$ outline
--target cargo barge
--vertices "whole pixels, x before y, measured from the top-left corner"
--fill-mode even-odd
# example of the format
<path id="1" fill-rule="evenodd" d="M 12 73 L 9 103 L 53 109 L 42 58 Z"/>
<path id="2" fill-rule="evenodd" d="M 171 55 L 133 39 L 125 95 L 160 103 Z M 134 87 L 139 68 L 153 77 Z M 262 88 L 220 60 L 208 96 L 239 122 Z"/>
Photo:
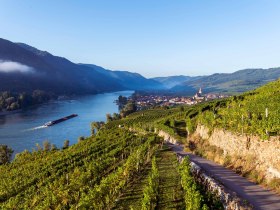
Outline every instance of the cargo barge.
<path id="1" fill-rule="evenodd" d="M 65 117 L 52 121 L 50 121 L 44 124 L 44 126 L 53 126 L 54 125 L 65 121 L 78 116 L 77 114 L 72 114 L 70 115 Z"/>

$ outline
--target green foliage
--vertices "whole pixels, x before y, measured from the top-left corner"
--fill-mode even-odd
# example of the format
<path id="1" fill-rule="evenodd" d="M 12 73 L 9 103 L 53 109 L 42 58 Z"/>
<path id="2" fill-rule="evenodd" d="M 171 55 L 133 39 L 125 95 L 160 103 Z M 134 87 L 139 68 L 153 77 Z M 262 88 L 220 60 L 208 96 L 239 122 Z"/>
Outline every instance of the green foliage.
<path id="1" fill-rule="evenodd" d="M 106 121 L 107 123 L 113 120 L 113 119 L 110 113 L 107 113 L 106 116 Z"/>
<path id="2" fill-rule="evenodd" d="M 244 94 L 239 96 L 235 96 L 223 101 L 223 104 L 219 103 L 212 103 L 209 109 L 202 111 L 200 115 L 197 117 L 200 123 L 207 125 L 210 128 L 218 127 L 233 131 L 239 133 L 254 134 L 259 136 L 266 140 L 269 136 L 278 135 L 280 134 L 280 109 L 279 105 L 280 97 L 280 80 L 272 82 L 254 91 L 248 92 Z M 268 116 L 266 116 L 266 108 L 268 111 Z"/>
<path id="3" fill-rule="evenodd" d="M 13 151 L 11 148 L 6 145 L 0 145 L 0 165 L 3 164 L 9 163 L 12 155 Z"/>
<path id="4" fill-rule="evenodd" d="M 67 149 L 69 146 L 70 141 L 69 140 L 65 140 L 64 142 L 63 149 Z"/>
<path id="5" fill-rule="evenodd" d="M 127 103 L 121 111 L 121 114 L 119 114 L 123 117 L 125 117 L 130 114 L 136 111 L 137 111 L 137 107 L 135 101 L 128 101 Z"/>
<path id="6" fill-rule="evenodd" d="M 50 145 L 49 140 L 48 142 L 47 140 L 43 142 L 43 150 L 45 151 L 49 151 L 51 148 L 51 143 Z"/>
<path id="7" fill-rule="evenodd" d="M 85 137 L 84 136 L 80 136 L 78 139 L 78 143 L 79 143 L 85 140 Z"/>
<path id="8" fill-rule="evenodd" d="M 51 151 L 53 151 L 57 150 L 57 148 L 55 144 L 51 144 Z"/>
<path id="9" fill-rule="evenodd" d="M 101 180 L 100 184 L 97 185 L 84 194 L 82 194 L 82 198 L 77 206 L 88 209 L 100 209 L 111 208 L 114 204 L 114 200 L 118 197 L 121 190 L 126 184 L 133 175 L 134 173 L 138 172 L 145 163 L 150 157 L 153 153 L 153 146 L 156 142 L 156 138 L 152 137 L 147 140 L 144 144 L 139 146 L 135 148 L 134 152 L 130 154 L 124 164 L 120 167 L 117 170 Z"/>
<path id="10" fill-rule="evenodd" d="M 0 112 L 3 111 L 11 111 L 27 107 L 32 105 L 44 103 L 54 97 L 56 97 L 54 95 L 41 90 L 35 90 L 31 93 L 12 93 L 7 91 L 3 92 L 0 92 Z"/>
<path id="11" fill-rule="evenodd" d="M 198 210 L 202 208 L 204 209 L 208 209 L 206 205 L 204 204 L 203 203 L 203 197 L 198 189 L 198 186 L 195 181 L 194 178 L 191 173 L 190 168 L 190 163 L 188 157 L 185 157 L 181 163 L 179 167 L 179 172 L 181 176 L 181 183 L 183 188 L 185 192 L 185 201 L 186 209 L 189 210 Z"/>
<path id="12" fill-rule="evenodd" d="M 189 118 L 186 118 L 186 127 L 188 134 L 188 135 L 193 134 L 194 130 L 195 132 L 196 127 L 196 123 L 192 121 L 195 121 Z"/>
<path id="13" fill-rule="evenodd" d="M 105 123 L 102 121 L 95 121 L 91 123 L 91 135 L 94 135 L 96 131 L 97 133 L 102 127 Z"/>
<path id="14" fill-rule="evenodd" d="M 118 98 L 117 103 L 119 107 L 120 110 L 124 108 L 124 107 L 127 103 L 128 102 L 127 97 L 120 95 Z"/>
<path id="15" fill-rule="evenodd" d="M 58 150 L 55 146 L 45 142 L 42 148 L 38 143 L 36 151 L 30 152 L 26 151 L 17 155 L 14 161 L 9 164 L 2 164 L 9 162 L 12 152 L 8 147 L 0 146 L 1 163 L 0 170 L 0 209 L 107 209 L 112 208 L 115 201 L 119 196 L 122 190 L 145 165 L 150 160 L 154 153 L 159 140 L 152 132 L 162 130 L 177 138 L 180 125 L 187 128 L 189 134 L 193 133 L 198 123 L 206 124 L 211 129 L 218 127 L 241 133 L 256 134 L 266 138 L 272 135 L 279 135 L 280 127 L 280 110 L 279 106 L 280 96 L 280 79 L 258 89 L 236 97 L 204 103 L 184 108 L 177 107 L 167 109 L 159 108 L 131 113 L 121 120 L 115 115 L 111 116 L 112 120 L 105 124 L 101 123 L 92 123 L 92 130 L 99 130 L 96 134 L 79 142 L 80 143 L 69 147 L 69 140 L 64 142 L 63 150 Z M 207 209 L 205 199 L 190 172 L 189 162 L 185 159 L 179 167 L 182 185 L 185 192 L 185 203 L 187 209 Z M 144 191 L 143 208 L 153 208 L 156 200 L 158 181 L 158 173 L 154 158 L 151 173 L 149 177 L 149 184 Z M 0 104 L 8 102 L 11 106 L 18 99 L 6 92 L 1 94 Z M 266 107 L 269 111 L 266 118 Z M 137 130 L 137 134 L 131 132 Z"/>
<path id="16" fill-rule="evenodd" d="M 155 150 L 154 145 L 158 142 L 158 138 L 152 135 L 136 135 L 123 129 L 109 129 L 111 130 L 101 131 L 94 137 L 85 139 L 85 140 L 64 150 L 38 151 L 31 153 L 27 151 L 20 153 L 12 163 L 0 166 L 0 209 L 40 209 L 53 209 L 76 208 L 89 209 L 93 206 L 108 205 L 117 197 L 120 190 L 125 184 L 149 159 Z M 105 202 L 99 205 L 100 200 Z M 95 203 L 91 204 L 94 199 Z M 95 200 L 94 198 L 100 198 Z"/>
<path id="17" fill-rule="evenodd" d="M 152 160 L 152 169 L 149 175 L 148 180 L 148 185 L 144 188 L 143 193 L 142 206 L 142 210 L 152 210 L 156 208 L 158 194 L 159 188 L 159 173 L 158 168 L 156 162 L 156 157 L 154 156 Z"/>

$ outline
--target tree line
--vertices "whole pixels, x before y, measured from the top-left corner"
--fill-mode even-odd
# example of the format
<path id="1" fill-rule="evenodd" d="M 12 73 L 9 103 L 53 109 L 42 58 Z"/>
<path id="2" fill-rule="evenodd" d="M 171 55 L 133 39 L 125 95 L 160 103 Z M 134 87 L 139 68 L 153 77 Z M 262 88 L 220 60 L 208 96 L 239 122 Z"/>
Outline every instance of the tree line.
<path id="1" fill-rule="evenodd" d="M 3 111 L 11 111 L 20 109 L 25 108 L 32 105 L 39 104 L 46 102 L 53 98 L 55 98 L 55 95 L 41 90 L 33 90 L 35 91 L 29 93 L 25 92 L 19 93 L 13 93 L 8 91 L 0 92 L 0 112 Z"/>

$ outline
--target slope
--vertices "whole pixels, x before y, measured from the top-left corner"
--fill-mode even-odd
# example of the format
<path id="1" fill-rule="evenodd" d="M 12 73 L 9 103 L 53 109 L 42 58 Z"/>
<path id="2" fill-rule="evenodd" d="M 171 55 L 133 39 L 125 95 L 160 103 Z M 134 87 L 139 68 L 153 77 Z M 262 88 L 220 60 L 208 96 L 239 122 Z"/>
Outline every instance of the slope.
<path id="1" fill-rule="evenodd" d="M 57 94 L 88 94 L 112 91 L 125 90 L 129 89 L 133 90 L 137 90 L 157 88 L 162 88 L 162 85 L 156 81 L 147 79 L 139 74 L 121 71 L 110 71 L 94 65 L 82 65 L 76 64 L 62 57 L 55 56 L 45 51 L 42 51 L 23 43 L 14 43 L 4 39 L 0 39 L 0 91 L 23 92 L 31 92 L 38 89 Z"/>
<path id="2" fill-rule="evenodd" d="M 204 92 L 212 92 L 235 93 L 239 93 L 251 90 L 263 85 L 268 82 L 278 79 L 280 76 L 280 68 L 272 68 L 270 69 L 248 69 L 237 71 L 233 73 L 227 74 L 224 73 L 220 74 L 215 74 L 208 76 L 201 76 L 203 77 L 188 80 L 188 81 L 174 87 L 170 90 L 177 91 L 181 91 L 192 88 L 196 90 L 200 87 L 204 88 Z"/>
<path id="3" fill-rule="evenodd" d="M 114 71 L 102 68 L 102 67 L 91 64 L 80 64 L 80 65 L 89 67 L 98 72 L 108 77 L 113 79 L 117 82 L 121 84 L 125 89 L 136 90 L 156 90 L 163 89 L 166 87 L 159 82 L 155 81 L 152 79 L 148 79 L 137 73 L 134 73 L 126 71 Z"/>
<path id="4" fill-rule="evenodd" d="M 181 84 L 189 81 L 193 81 L 200 78 L 199 76 L 195 77 L 186 76 L 182 75 L 178 75 L 180 76 L 174 76 L 162 77 L 158 77 L 152 78 L 152 79 L 161 83 L 167 88 L 171 88 Z"/>

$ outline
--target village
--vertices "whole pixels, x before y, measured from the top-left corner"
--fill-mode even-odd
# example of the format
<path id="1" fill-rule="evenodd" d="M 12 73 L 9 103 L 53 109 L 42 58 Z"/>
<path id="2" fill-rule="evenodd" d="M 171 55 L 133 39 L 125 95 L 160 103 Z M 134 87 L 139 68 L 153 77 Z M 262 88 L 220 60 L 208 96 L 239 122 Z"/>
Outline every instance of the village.
<path id="1" fill-rule="evenodd" d="M 216 94 L 212 93 L 204 94 L 202 92 L 202 88 L 200 88 L 196 94 L 192 97 L 182 96 L 168 96 L 148 95 L 141 95 L 136 97 L 135 100 L 137 107 L 138 110 L 144 109 L 148 107 L 159 106 L 166 106 L 185 105 L 192 105 L 206 101 L 217 99 L 230 97 L 228 95 L 222 94 Z"/>

